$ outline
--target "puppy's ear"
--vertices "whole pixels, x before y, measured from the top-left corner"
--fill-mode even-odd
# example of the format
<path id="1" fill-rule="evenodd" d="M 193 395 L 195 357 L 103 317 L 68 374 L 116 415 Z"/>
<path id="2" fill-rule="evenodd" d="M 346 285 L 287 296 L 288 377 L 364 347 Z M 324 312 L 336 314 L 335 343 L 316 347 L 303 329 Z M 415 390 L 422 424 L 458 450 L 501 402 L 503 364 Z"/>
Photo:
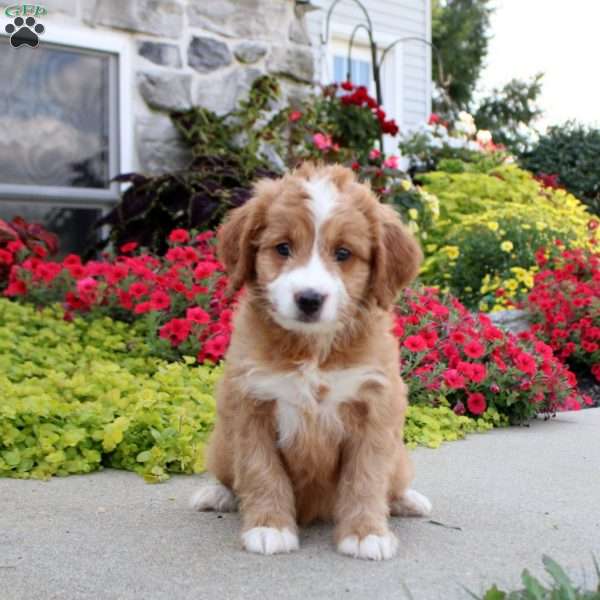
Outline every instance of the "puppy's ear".
<path id="1" fill-rule="evenodd" d="M 388 309 L 393 303 L 400 289 L 406 286 L 416 278 L 423 259 L 422 251 L 418 242 L 401 221 L 396 211 L 387 205 L 379 205 L 378 210 L 381 226 L 380 238 L 374 251 L 373 278 L 373 292 L 378 304 L 384 309 Z"/>
<path id="2" fill-rule="evenodd" d="M 229 212 L 223 224 L 219 229 L 217 235 L 217 254 L 220 261 L 225 267 L 229 277 L 229 292 L 236 292 L 246 283 L 254 279 L 255 275 L 256 241 L 259 234 L 263 227 L 267 205 L 273 197 L 275 190 L 275 182 L 268 180 L 263 180 L 256 185 L 253 197 L 242 206 Z"/>

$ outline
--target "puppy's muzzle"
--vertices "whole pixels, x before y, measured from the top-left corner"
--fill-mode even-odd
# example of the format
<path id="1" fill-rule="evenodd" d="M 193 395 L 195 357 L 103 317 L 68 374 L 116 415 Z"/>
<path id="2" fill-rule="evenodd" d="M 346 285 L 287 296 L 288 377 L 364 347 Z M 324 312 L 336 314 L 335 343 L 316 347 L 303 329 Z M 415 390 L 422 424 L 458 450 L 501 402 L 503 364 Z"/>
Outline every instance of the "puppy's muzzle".
<path id="1" fill-rule="evenodd" d="M 314 321 L 318 320 L 320 312 L 327 297 L 327 295 L 319 293 L 318 291 L 309 288 L 296 293 L 294 296 L 295 301 L 300 313 L 300 318 L 305 321 Z"/>

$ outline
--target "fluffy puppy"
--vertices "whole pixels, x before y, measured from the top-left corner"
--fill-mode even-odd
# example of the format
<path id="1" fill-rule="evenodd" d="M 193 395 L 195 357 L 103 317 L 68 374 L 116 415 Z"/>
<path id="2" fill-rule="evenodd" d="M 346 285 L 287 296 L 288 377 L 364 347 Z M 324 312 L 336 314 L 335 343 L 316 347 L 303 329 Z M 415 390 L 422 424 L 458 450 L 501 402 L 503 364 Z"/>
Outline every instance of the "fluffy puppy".
<path id="1" fill-rule="evenodd" d="M 388 527 L 388 515 L 420 516 L 430 513 L 431 505 L 425 497 L 408 487 L 413 472 L 402 439 L 408 391 L 399 374 L 399 355 L 390 310 L 398 291 L 416 276 L 423 255 L 417 243 L 402 224 L 394 210 L 380 203 L 367 186 L 359 183 L 349 168 L 306 165 L 278 180 L 259 181 L 251 201 L 230 213 L 218 236 L 218 253 L 229 274 L 232 291 L 247 287 L 235 316 L 233 336 L 217 398 L 217 419 L 207 456 L 208 469 L 219 481 L 201 488 L 191 501 L 196 510 L 235 510 L 239 502 L 242 518 L 242 544 L 249 551 L 269 555 L 298 549 L 298 526 L 317 519 L 334 521 L 338 552 L 355 557 L 377 560 L 391 558 L 397 550 L 397 540 Z"/>

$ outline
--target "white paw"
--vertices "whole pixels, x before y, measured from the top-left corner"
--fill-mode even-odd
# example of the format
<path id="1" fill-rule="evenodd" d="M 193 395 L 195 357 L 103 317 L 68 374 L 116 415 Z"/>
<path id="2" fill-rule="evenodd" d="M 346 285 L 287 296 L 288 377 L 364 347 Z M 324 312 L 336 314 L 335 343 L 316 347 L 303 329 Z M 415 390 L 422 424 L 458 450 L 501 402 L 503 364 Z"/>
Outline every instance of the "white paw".
<path id="1" fill-rule="evenodd" d="M 414 517 L 420 517 L 429 516 L 432 511 L 432 505 L 430 501 L 427 497 L 412 489 L 408 489 L 402 497 L 391 504 L 391 514 L 395 516 Z"/>
<path id="2" fill-rule="evenodd" d="M 382 536 L 372 534 L 365 537 L 359 541 L 358 536 L 349 536 L 343 539 L 338 545 L 338 551 L 342 554 L 358 558 L 372 560 L 384 560 L 392 558 L 396 554 L 398 546 L 398 541 L 394 534 L 390 532 Z"/>
<path id="3" fill-rule="evenodd" d="M 193 509 L 200 511 L 204 511 L 233 512 L 237 510 L 237 499 L 231 490 L 225 486 L 219 483 L 208 483 L 202 487 L 191 497 L 190 504 Z"/>
<path id="4" fill-rule="evenodd" d="M 256 527 L 242 533 L 242 542 L 245 549 L 250 552 L 268 555 L 279 553 L 287 553 L 299 549 L 299 543 L 298 536 L 290 530 L 286 528 L 281 530 L 276 528 L 268 527 Z"/>

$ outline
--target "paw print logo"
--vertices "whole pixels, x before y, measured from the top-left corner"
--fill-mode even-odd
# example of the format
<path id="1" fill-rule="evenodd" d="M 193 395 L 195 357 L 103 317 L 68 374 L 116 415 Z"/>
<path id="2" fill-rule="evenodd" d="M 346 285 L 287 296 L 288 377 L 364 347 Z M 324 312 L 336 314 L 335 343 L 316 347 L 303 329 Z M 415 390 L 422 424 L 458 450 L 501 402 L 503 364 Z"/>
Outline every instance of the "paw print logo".
<path id="1" fill-rule="evenodd" d="M 39 40 L 38 36 L 44 33 L 45 29 L 41 23 L 36 24 L 36 20 L 31 16 L 24 19 L 19 16 L 14 19 L 13 24 L 6 25 L 5 32 L 11 35 L 10 41 L 12 46 L 16 48 L 25 45 L 35 48 L 39 45 Z"/>

